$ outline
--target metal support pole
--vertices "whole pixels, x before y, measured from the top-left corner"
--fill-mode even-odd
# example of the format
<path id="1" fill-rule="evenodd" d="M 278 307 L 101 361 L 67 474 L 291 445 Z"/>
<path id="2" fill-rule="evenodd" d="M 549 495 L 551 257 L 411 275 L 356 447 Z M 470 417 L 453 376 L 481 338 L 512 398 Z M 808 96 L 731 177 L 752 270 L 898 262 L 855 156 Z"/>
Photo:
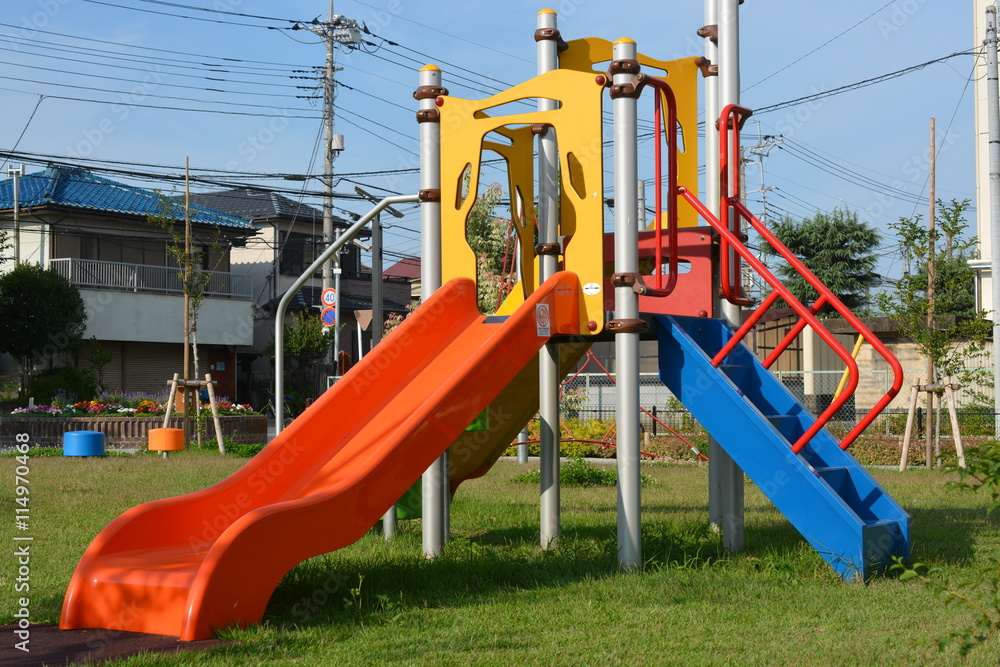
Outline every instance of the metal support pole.
<path id="1" fill-rule="evenodd" d="M 617 395 L 618 539 L 618 563 L 624 569 L 636 569 L 642 566 L 639 404 L 639 332 L 633 328 L 615 333 L 615 347 L 617 379 Z M 637 99 L 628 95 L 619 95 L 613 101 L 615 232 L 614 269 L 617 274 L 638 273 L 638 239 L 639 225 L 637 181 Z M 638 296 L 629 285 L 615 287 L 615 320 L 619 322 L 637 321 L 639 317 Z M 623 37 L 613 44 L 613 61 L 635 61 L 637 52 L 635 42 Z M 612 64 L 613 84 L 630 84 L 633 74 L 631 67 L 617 73 Z"/>
<path id="2" fill-rule="evenodd" d="M 445 539 L 446 511 L 445 496 L 448 492 L 448 473 L 446 456 L 442 455 L 422 474 L 422 527 L 423 553 L 426 558 L 434 558 L 442 554 Z M 426 301 L 441 285 L 441 205 L 439 196 L 421 201 L 421 300 Z M 420 188 L 422 192 L 440 192 L 440 122 L 423 122 L 419 124 L 421 152 Z M 419 72 L 419 86 L 426 91 L 430 87 L 440 88 L 442 83 L 441 69 L 433 65 L 426 65 Z M 436 108 L 433 96 L 424 96 L 419 101 L 420 110 L 432 110 Z"/>
<path id="3" fill-rule="evenodd" d="M 529 436 L 527 426 L 520 431 L 518 438 L 517 455 L 517 462 L 520 464 L 527 464 L 529 457 L 529 447 L 527 441 Z"/>
<path id="4" fill-rule="evenodd" d="M 988 148 L 990 195 L 991 263 L 991 282 L 993 321 L 994 398 L 994 422 L 995 436 L 1000 438 L 1000 83 L 998 83 L 997 30 L 997 8 L 991 5 L 986 7 L 987 17 L 986 38 L 984 42 L 987 67 Z"/>
<path id="5" fill-rule="evenodd" d="M 724 545 L 730 552 L 742 549 L 745 542 L 744 533 L 745 517 L 743 472 L 726 452 L 716 443 L 710 443 L 709 483 L 710 521 L 722 531 Z M 716 120 L 720 109 L 730 104 L 738 104 L 740 100 L 739 0 L 717 0 L 718 6 L 714 19 L 707 22 L 718 24 L 718 47 L 717 52 L 719 67 Z M 738 327 L 741 323 L 741 314 L 739 306 L 723 301 L 717 315 L 721 315 L 731 327 Z M 716 151 L 709 159 L 718 160 L 718 139 L 716 134 Z M 714 202 L 720 201 L 717 188 Z M 706 134 L 711 134 L 714 128 L 710 127 Z M 717 168 L 707 173 L 719 173 Z M 718 179 L 714 186 L 718 188 Z"/>
<path id="6" fill-rule="evenodd" d="M 372 328 L 370 349 L 374 348 L 381 340 L 384 327 L 384 296 L 383 273 L 383 232 L 381 222 L 381 213 L 373 219 L 372 238 Z"/>
<path id="7" fill-rule="evenodd" d="M 21 260 L 20 245 L 20 178 L 25 175 L 25 168 L 22 164 L 19 168 L 12 167 L 8 167 L 8 176 L 12 176 L 13 202 L 13 211 L 15 266 L 20 264 Z"/>
<path id="8" fill-rule="evenodd" d="M 560 521 L 559 450 L 560 429 L 559 408 L 559 349 L 557 343 L 547 343 L 539 354 L 540 473 L 540 545 L 544 550 L 557 546 L 561 531 Z M 554 127 L 548 127 L 538 138 L 538 199 L 539 243 L 554 244 L 558 242 L 558 212 L 559 196 L 557 139 Z M 538 75 L 558 68 L 558 33 L 554 32 L 554 38 L 537 40 Z M 558 257 L 552 253 L 540 257 L 540 282 L 544 282 L 558 270 Z M 537 30 L 556 31 L 557 14 L 546 8 L 537 14 Z M 555 100 L 538 99 L 539 112 L 557 109 Z"/>
<path id="9" fill-rule="evenodd" d="M 284 396 L 283 391 L 283 362 L 284 316 L 290 303 L 300 288 L 320 270 L 325 262 L 351 240 L 384 208 L 392 204 L 410 203 L 419 201 L 419 195 L 399 195 L 384 198 L 370 211 L 353 224 L 302 273 L 282 296 L 276 309 L 274 338 L 275 342 L 275 395 L 276 433 L 280 433 L 283 427 Z"/>

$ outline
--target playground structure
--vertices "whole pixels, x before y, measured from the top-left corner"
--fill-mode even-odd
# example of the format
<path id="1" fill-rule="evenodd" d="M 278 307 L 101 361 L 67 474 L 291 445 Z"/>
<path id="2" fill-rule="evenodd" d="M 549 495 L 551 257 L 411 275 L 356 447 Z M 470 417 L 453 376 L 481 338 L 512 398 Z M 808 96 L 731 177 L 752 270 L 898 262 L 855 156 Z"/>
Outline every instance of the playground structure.
<path id="1" fill-rule="evenodd" d="M 875 337 L 739 202 L 739 129 L 750 111 L 729 103 L 705 134 L 718 137 L 720 188 L 707 205 L 698 198 L 697 76 L 714 74 L 701 58 L 663 62 L 640 54 L 631 39 L 562 41 L 553 11 L 538 14 L 539 76 L 483 101 L 449 97 L 437 66 L 423 67 L 416 93 L 422 153 L 420 194 L 386 198 L 323 253 L 278 304 L 276 398 L 281 415 L 282 314 L 292 293 L 387 204 L 421 201 L 423 305 L 237 473 L 202 492 L 140 505 L 117 518 L 96 537 L 76 568 L 64 601 L 61 628 L 111 627 L 202 640 L 221 627 L 258 623 L 280 578 L 300 561 L 344 547 L 361 538 L 422 475 L 424 555 L 440 555 L 447 535 L 448 500 L 462 482 L 485 474 L 537 410 L 541 440 L 540 541 L 542 548 L 557 548 L 559 533 L 558 385 L 595 340 L 613 338 L 616 344 L 619 562 L 625 570 L 642 566 L 638 362 L 640 336 L 657 338 L 661 379 L 715 439 L 711 460 L 727 467 L 721 475 L 739 483 L 716 482 L 732 515 L 741 517 L 743 470 L 845 581 L 860 581 L 909 551 L 909 516 L 845 450 L 902 386 L 900 366 Z M 466 239 L 466 219 L 482 184 L 483 153 L 502 158 L 518 240 L 519 280 L 493 316 L 479 313 L 476 259 Z M 807 325 L 832 346 L 848 368 L 848 384 L 831 406 L 814 418 L 766 369 Z M 822 427 L 857 387 L 858 365 L 815 316 L 825 304 L 840 313 L 897 371 L 893 387 L 841 442 L 834 440 Z M 653 97 L 656 199 L 652 229 L 640 229 L 637 205 L 637 102 Z M 755 229 L 816 288 L 821 297 L 809 307 L 799 302 L 744 246 L 743 223 Z M 760 362 L 741 342 L 747 332 L 780 297 L 802 318 L 773 356 Z M 726 303 L 749 306 L 739 282 L 742 261 L 758 272 L 773 290 L 736 331 L 725 321 Z M 614 232 L 604 233 L 604 100 L 610 99 L 613 117 Z M 738 543 L 741 520 L 721 525 L 729 544 Z M 471 432 L 465 427 L 486 411 L 488 430 Z"/>

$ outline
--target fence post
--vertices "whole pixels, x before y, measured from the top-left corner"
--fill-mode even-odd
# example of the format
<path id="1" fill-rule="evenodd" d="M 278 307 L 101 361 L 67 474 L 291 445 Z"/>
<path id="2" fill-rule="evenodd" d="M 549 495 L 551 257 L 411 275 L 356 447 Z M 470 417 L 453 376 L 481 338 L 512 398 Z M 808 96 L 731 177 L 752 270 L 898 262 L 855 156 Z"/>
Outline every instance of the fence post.
<path id="1" fill-rule="evenodd" d="M 657 435 L 657 408 L 655 404 L 652 407 L 651 412 L 653 417 L 652 424 L 652 434 L 655 438 Z"/>

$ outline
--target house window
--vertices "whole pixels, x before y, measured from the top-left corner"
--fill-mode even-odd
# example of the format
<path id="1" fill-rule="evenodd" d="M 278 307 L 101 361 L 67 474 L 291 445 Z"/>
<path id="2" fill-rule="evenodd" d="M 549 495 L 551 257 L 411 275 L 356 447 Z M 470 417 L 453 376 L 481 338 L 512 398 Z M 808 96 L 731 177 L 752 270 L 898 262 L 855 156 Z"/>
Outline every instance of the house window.
<path id="1" fill-rule="evenodd" d="M 281 250 L 280 261 L 280 274 L 285 275 L 299 275 L 314 262 L 317 257 L 321 254 L 322 240 L 315 236 L 302 233 L 292 232 L 287 236 Z"/>

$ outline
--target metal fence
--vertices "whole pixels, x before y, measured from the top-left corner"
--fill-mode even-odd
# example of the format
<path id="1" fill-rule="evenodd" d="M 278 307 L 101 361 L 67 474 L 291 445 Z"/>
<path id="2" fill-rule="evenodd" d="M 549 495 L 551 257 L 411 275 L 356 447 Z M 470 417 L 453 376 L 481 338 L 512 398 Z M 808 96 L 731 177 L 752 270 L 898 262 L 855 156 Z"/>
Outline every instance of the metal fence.
<path id="1" fill-rule="evenodd" d="M 561 405 L 564 419 L 613 421 L 616 416 L 617 395 L 614 380 L 604 373 L 581 373 L 564 383 Z M 684 407 L 660 381 L 656 373 L 641 373 L 640 378 L 640 406 L 655 416 L 656 420 L 644 412 L 640 419 L 642 427 L 655 435 L 662 430 L 656 419 L 682 433 L 699 435 L 705 431 Z M 841 371 L 780 371 L 773 374 L 811 413 L 817 414 L 828 406 L 840 381 Z M 830 421 L 828 428 L 835 433 L 848 431 L 891 386 L 891 375 L 887 370 L 862 371 L 857 391 Z M 957 416 L 962 436 L 989 436 L 993 435 L 994 417 L 992 404 L 983 406 L 981 396 L 959 393 Z M 866 433 L 901 436 L 905 429 L 909 396 L 909 385 L 905 385 L 897 400 L 870 425 Z M 922 434 L 928 426 L 937 430 L 936 418 L 929 423 L 922 399 L 915 415 L 914 434 Z M 942 410 L 940 428 L 942 435 L 951 435 L 951 425 L 947 410 Z"/>
<path id="2" fill-rule="evenodd" d="M 135 292 L 167 294 L 182 294 L 183 290 L 178 268 L 71 258 L 51 259 L 51 268 L 77 286 L 98 289 L 110 289 Z M 252 294 L 251 276 L 246 275 L 215 271 L 204 271 L 208 276 L 208 283 L 205 292 L 205 296 L 241 299 L 250 299 Z"/>

